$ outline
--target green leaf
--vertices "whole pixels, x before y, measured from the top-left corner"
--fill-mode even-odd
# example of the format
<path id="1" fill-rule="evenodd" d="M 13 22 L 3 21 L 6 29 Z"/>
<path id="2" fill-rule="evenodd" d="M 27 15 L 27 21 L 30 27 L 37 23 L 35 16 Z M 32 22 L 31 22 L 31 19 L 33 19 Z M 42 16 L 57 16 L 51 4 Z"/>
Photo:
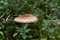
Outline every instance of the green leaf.
<path id="1" fill-rule="evenodd" d="M 26 29 L 25 32 L 27 33 L 32 30 L 30 29 Z"/>
<path id="2" fill-rule="evenodd" d="M 57 35 L 58 38 L 60 38 L 60 35 Z"/>
<path id="3" fill-rule="evenodd" d="M 52 29 L 48 29 L 48 32 L 53 33 L 55 30 L 55 28 L 50 28 Z"/>
<path id="4" fill-rule="evenodd" d="M 27 29 L 28 25 L 29 24 L 25 24 L 23 27 L 23 29 Z"/>
<path id="5" fill-rule="evenodd" d="M 3 28 L 1 27 L 0 27 L 1 30 Z"/>
<path id="6" fill-rule="evenodd" d="M 42 27 L 41 31 L 42 30 L 44 30 L 48 27 L 46 26 L 47 27 Z"/>
<path id="7" fill-rule="evenodd" d="M 47 38 L 42 38 L 39 40 L 47 40 Z"/>
<path id="8" fill-rule="evenodd" d="M 51 38 L 55 38 L 55 37 L 53 34 L 49 34 L 50 39 Z"/>
<path id="9" fill-rule="evenodd" d="M 4 34 L 1 30 L 0 33 L 1 35 L 5 35 Z"/>
<path id="10" fill-rule="evenodd" d="M 17 36 L 18 33 L 14 33 L 13 36 L 13 37 Z"/>
<path id="11" fill-rule="evenodd" d="M 26 34 L 22 34 L 22 38 L 25 39 L 27 38 L 27 35 Z"/>
<path id="12" fill-rule="evenodd" d="M 2 6 L 0 6 L 0 9 L 4 9 L 4 7 Z"/>
<path id="13" fill-rule="evenodd" d="M 43 26 L 47 27 L 48 26 L 50 25 L 51 21 L 49 20 L 44 20 L 44 22 Z"/>
<path id="14" fill-rule="evenodd" d="M 5 1 L 4 5 L 8 5 L 7 1 L 6 3 Z"/>

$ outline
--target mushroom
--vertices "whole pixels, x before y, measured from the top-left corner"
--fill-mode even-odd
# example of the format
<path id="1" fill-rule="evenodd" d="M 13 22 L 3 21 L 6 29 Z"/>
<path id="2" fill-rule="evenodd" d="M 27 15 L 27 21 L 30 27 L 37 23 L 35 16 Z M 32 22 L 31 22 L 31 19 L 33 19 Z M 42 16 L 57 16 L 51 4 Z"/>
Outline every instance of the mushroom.
<path id="1" fill-rule="evenodd" d="M 29 14 L 22 14 L 24 15 L 20 15 L 14 19 L 15 22 L 22 23 L 33 23 L 38 21 L 38 18 L 36 16 Z"/>
<path id="2" fill-rule="evenodd" d="M 35 16 L 31 14 L 25 14 L 21 15 L 17 16 L 19 17 L 14 18 L 14 20 L 15 22 L 24 24 L 23 28 L 24 31 L 25 29 L 24 28 L 27 28 L 29 23 L 33 23 L 38 21 L 38 18 Z M 25 40 L 26 38 L 21 37 Z"/>

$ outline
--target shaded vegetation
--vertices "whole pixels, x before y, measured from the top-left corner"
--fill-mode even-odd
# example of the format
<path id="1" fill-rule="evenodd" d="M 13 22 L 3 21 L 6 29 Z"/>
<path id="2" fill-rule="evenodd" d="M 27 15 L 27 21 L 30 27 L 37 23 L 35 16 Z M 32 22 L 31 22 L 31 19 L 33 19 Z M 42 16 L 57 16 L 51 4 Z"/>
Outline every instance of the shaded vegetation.
<path id="1" fill-rule="evenodd" d="M 0 40 L 60 40 L 60 25 L 58 24 L 57 24 L 57 20 L 59 23 L 60 19 L 60 0 L 0 0 Z M 38 17 L 39 21 L 35 23 L 28 24 L 18 23 L 14 22 L 14 18 L 19 15 L 23 14 L 27 14 L 25 13 L 32 14 Z M 52 21 L 55 20 L 56 20 L 56 21 Z"/>

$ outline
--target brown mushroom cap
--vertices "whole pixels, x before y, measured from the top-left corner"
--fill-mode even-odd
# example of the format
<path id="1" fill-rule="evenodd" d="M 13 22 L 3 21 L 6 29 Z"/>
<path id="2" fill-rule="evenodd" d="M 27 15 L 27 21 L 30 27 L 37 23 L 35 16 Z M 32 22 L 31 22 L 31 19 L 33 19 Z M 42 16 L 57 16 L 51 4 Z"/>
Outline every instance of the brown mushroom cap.
<path id="1" fill-rule="evenodd" d="M 39 19 L 35 16 L 30 14 L 23 14 L 25 15 L 20 15 L 14 19 L 15 22 L 22 23 L 31 23 L 39 21 L 37 20 Z"/>

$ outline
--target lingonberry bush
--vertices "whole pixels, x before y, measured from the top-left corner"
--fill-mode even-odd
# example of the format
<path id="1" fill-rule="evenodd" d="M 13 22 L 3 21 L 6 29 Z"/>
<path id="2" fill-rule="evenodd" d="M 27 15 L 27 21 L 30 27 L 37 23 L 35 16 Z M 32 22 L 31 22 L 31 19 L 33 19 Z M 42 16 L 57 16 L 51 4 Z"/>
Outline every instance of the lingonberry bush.
<path id="1" fill-rule="evenodd" d="M 59 25 L 60 17 L 60 0 L 0 0 L 0 40 L 60 40 L 60 23 Z M 18 23 L 14 22 L 14 18 L 18 16 L 18 15 L 22 15 L 23 14 L 31 14 L 37 16 L 39 20 L 37 21 L 39 22 L 28 24 L 30 25 L 26 25 L 22 23 Z"/>

